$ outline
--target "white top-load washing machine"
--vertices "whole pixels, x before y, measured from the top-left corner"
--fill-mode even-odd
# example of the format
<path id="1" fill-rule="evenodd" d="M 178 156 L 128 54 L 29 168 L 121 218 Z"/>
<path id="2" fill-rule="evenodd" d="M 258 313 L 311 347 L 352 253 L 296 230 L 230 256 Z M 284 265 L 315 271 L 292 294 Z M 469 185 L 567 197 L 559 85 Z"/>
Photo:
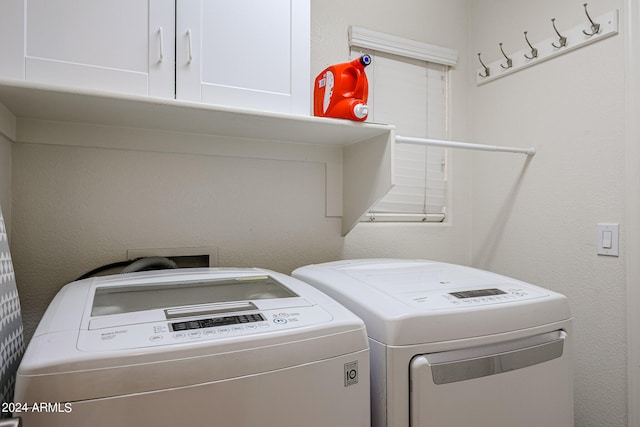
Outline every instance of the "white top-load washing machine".
<path id="1" fill-rule="evenodd" d="M 13 414 L 22 417 L 25 427 L 204 426 L 317 426 L 370 426 L 368 341 L 362 320 L 324 294 L 292 277 L 261 269 L 178 269 L 91 278 L 66 285 L 51 302 L 27 349 L 18 372 Z"/>
<path id="2" fill-rule="evenodd" d="M 467 267 L 421 260 L 372 259 L 345 261 L 302 267 L 293 272 L 293 276 L 304 280 L 336 299 L 364 320 L 370 341 L 372 386 L 372 426 L 377 427 L 470 427 L 568 427 L 573 426 L 573 400 L 571 350 L 571 317 L 566 296 L 510 278 Z"/>

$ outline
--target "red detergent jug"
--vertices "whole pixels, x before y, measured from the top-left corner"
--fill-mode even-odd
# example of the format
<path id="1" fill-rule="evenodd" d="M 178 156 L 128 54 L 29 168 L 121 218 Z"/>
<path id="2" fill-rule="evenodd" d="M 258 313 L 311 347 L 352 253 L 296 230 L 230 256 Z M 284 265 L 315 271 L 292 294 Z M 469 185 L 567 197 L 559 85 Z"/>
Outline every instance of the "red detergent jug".
<path id="1" fill-rule="evenodd" d="M 372 62 L 371 55 L 365 54 L 351 62 L 333 65 L 327 68 L 316 77 L 314 88 L 314 116 L 349 119 L 356 121 L 365 121 L 368 115 L 367 99 L 368 95 L 368 81 L 364 69 Z"/>

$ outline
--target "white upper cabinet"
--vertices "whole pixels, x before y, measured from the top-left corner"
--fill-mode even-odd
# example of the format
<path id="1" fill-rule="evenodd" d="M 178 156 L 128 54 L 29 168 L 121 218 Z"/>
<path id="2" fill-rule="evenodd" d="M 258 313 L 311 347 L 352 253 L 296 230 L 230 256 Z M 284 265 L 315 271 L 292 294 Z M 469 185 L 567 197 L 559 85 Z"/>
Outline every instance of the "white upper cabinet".
<path id="1" fill-rule="evenodd" d="M 23 78 L 29 81 L 135 94 L 168 97 L 174 97 L 174 0 L 95 0 L 89 1 L 67 0 L 9 0 L 9 4 L 2 6 L 4 16 L 23 13 L 22 19 L 12 19 L 5 23 L 11 27 L 0 32 L 10 31 L 12 43 L 7 68 L 0 66 L 0 75 L 15 78 Z"/>
<path id="2" fill-rule="evenodd" d="M 309 58 L 310 0 L 140 0 L 1 0 L 0 12 L 0 78 L 15 78 L 35 82 L 166 98 L 172 98 L 226 106 L 309 115 L 310 107 L 310 77 Z"/>
<path id="3" fill-rule="evenodd" d="M 178 0 L 176 14 L 176 98 L 186 100 L 237 107 L 243 107 L 308 115 L 310 108 L 310 6 L 308 0 Z"/>

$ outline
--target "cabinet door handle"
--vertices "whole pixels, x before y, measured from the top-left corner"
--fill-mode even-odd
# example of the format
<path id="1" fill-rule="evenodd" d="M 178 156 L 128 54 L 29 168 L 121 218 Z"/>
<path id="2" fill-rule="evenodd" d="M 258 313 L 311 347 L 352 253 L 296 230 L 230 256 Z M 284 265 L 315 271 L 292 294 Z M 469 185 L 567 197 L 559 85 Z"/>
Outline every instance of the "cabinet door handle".
<path id="1" fill-rule="evenodd" d="M 163 62 L 164 56 L 164 52 L 163 33 L 163 28 L 161 27 L 160 26 L 158 31 L 159 41 L 159 62 Z"/>
<path id="2" fill-rule="evenodd" d="M 187 37 L 188 47 L 188 58 L 187 63 L 190 64 L 191 64 L 193 58 L 192 53 L 192 44 L 191 29 L 189 28 L 186 33 Z"/>

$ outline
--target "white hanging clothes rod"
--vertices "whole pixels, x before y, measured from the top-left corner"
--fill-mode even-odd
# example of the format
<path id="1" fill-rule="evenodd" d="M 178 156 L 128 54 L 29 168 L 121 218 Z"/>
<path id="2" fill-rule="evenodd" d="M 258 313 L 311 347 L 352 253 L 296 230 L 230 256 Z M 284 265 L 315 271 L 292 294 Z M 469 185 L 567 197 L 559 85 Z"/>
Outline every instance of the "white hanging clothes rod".
<path id="1" fill-rule="evenodd" d="M 448 148 L 453 148 L 497 152 L 504 152 L 524 154 L 528 156 L 534 156 L 536 152 L 535 147 L 523 148 L 489 145 L 478 144 L 432 139 L 397 136 L 395 137 L 396 143 L 400 143 L 418 145 L 434 146 Z"/>

